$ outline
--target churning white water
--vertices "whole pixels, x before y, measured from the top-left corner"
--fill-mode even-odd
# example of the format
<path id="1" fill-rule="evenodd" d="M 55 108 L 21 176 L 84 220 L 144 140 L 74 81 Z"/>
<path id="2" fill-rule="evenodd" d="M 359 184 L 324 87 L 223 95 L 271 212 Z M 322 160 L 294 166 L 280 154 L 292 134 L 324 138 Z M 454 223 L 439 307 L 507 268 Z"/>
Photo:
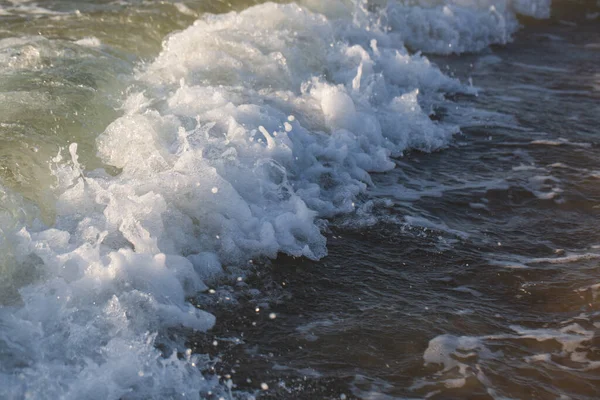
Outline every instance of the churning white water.
<path id="1" fill-rule="evenodd" d="M 1 132 L 26 136 L 30 125 L 60 136 L 64 146 L 56 155 L 56 141 L 29 141 L 13 162 L 31 166 L 0 171 L 0 393 L 2 399 L 150 399 L 231 396 L 231 387 L 207 371 L 208 356 L 186 349 L 183 341 L 168 334 L 172 328 L 199 333 L 213 328 L 216 317 L 189 302 L 223 274 L 243 275 L 246 263 L 284 254 L 318 260 L 328 253 L 324 234 L 328 218 L 351 213 L 373 186 L 372 174 L 396 168 L 393 159 L 412 149 L 427 152 L 445 148 L 464 125 L 473 125 L 479 110 L 458 108 L 450 97 L 457 95 L 475 96 L 479 89 L 444 72 L 420 52 L 444 55 L 478 51 L 511 41 L 519 26 L 517 15 L 546 19 L 550 13 L 550 0 L 308 1 L 285 4 L 265 3 L 222 14 L 200 14 L 181 2 L 173 6 L 183 15 L 198 19 L 187 28 L 164 37 L 159 55 L 134 65 L 125 50 L 105 41 L 101 35 L 62 39 L 26 33 L 15 37 L 0 27 L 0 107 L 5 113 Z M 443 363 L 445 370 L 458 366 L 464 374 L 445 383 L 454 384 L 474 373 L 450 355 L 460 349 L 485 357 L 492 337 L 441 336 L 431 340 L 424 361 Z M 27 15 L 59 22 L 74 16 L 93 18 L 93 7 L 82 12 L 64 2 L 50 8 L 26 1 L 0 2 L 0 16 L 9 19 Z M 23 84 L 56 86 L 60 92 L 20 91 L 14 87 Z M 62 119 L 80 121 L 77 134 L 62 125 Z M 515 326 L 515 337 L 537 334 Z M 588 336 L 576 330 L 563 332 L 566 341 L 573 334 Z M 421 227 L 424 219 L 406 217 Z M 445 118 L 436 118 L 439 109 L 445 109 Z M 82 101 L 92 110 L 78 110 Z M 102 117 L 93 113 L 107 108 Z"/>

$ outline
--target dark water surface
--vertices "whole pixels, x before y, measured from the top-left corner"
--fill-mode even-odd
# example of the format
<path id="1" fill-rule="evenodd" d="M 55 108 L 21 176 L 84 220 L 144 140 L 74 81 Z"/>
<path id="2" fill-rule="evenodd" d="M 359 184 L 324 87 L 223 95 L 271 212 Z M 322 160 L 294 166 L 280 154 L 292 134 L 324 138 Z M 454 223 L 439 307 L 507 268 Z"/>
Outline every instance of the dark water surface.
<path id="1" fill-rule="evenodd" d="M 600 164 L 598 130 L 600 123 L 600 25 L 595 20 L 572 26 L 557 22 L 524 28 L 513 43 L 478 55 L 436 59 L 483 89 L 478 97 L 460 99 L 457 105 L 472 104 L 491 112 L 506 114 L 505 125 L 487 124 L 485 115 L 473 116 L 473 124 L 445 150 L 430 154 L 413 152 L 398 160 L 398 169 L 375 177 L 370 213 L 336 220 L 328 237 L 330 255 L 318 263 L 281 257 L 266 270 L 261 270 L 250 284 L 267 289 L 264 297 L 241 296 L 237 307 L 216 308 L 220 323 L 212 334 L 226 350 L 212 350 L 225 360 L 216 366 L 223 374 L 232 374 L 240 388 L 252 390 L 258 381 L 268 383 L 270 390 L 257 398 L 341 398 L 388 399 L 396 398 L 475 399 L 499 398 L 540 399 L 594 399 L 600 397 L 600 231 Z M 432 360 L 423 359 L 428 350 Z"/>

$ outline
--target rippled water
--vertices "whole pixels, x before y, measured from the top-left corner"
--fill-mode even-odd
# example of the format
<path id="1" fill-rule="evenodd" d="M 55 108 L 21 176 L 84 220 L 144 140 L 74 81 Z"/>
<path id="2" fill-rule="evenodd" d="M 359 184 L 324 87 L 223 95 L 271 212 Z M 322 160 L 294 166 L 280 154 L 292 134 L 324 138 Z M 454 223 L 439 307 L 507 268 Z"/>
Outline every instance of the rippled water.
<path id="1" fill-rule="evenodd" d="M 556 24 L 524 28 L 513 44 L 477 55 L 435 60 L 458 74 L 468 74 L 483 90 L 478 97 L 460 100 L 459 104 L 476 104 L 482 109 L 505 114 L 504 122 L 496 124 L 497 116 L 477 118 L 449 148 L 433 154 L 411 153 L 397 161 L 399 168 L 375 177 L 372 208 L 362 215 L 336 220 L 329 237 L 330 255 L 318 264 L 279 258 L 261 281 L 277 300 L 269 303 L 278 318 L 273 321 L 265 317 L 228 315 L 227 334 L 243 339 L 229 357 L 247 353 L 245 363 L 273 368 L 264 374 L 247 370 L 241 363 L 242 374 L 281 385 L 275 398 L 331 398 L 341 394 L 374 399 L 403 398 L 562 398 L 593 399 L 599 396 L 600 376 L 598 281 L 600 251 L 598 229 L 599 202 L 597 138 L 599 93 L 596 88 L 599 56 L 594 46 L 600 39 L 597 22 L 574 25 Z M 245 326 L 247 320 L 258 321 L 259 328 Z M 243 306 L 249 308 L 261 301 L 249 300 Z"/>
<path id="2" fill-rule="evenodd" d="M 598 127 L 600 123 L 600 27 L 596 2 L 554 2 L 552 19 L 538 20 L 522 16 L 520 31 L 514 13 L 546 18 L 545 1 L 503 3 L 440 2 L 359 6 L 352 2 L 253 5 L 248 2 L 0 2 L 0 398 L 278 398 L 594 399 L 600 397 L 600 272 Z M 233 10 L 241 14 L 209 16 Z"/>

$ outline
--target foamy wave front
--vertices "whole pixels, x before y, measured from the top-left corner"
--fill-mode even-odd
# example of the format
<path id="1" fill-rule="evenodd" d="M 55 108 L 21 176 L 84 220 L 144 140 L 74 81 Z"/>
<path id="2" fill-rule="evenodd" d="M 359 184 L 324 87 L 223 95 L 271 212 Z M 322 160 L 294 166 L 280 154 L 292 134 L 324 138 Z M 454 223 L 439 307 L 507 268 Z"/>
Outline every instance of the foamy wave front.
<path id="1" fill-rule="evenodd" d="M 471 93 L 471 89 L 443 73 L 420 54 L 410 54 L 403 42 L 416 49 L 445 53 L 478 50 L 492 43 L 504 43 L 515 28 L 514 11 L 544 16 L 545 1 L 508 3 L 493 9 L 462 2 L 413 6 L 392 2 L 371 12 L 358 3 L 334 2 L 278 5 L 269 3 L 225 15 L 206 15 L 189 28 L 166 38 L 162 54 L 138 73 L 136 86 L 124 103 L 124 115 L 112 123 L 96 142 L 102 161 L 120 170 L 114 177 L 103 170 L 88 171 L 79 163 L 76 143 L 52 162 L 60 194 L 55 225 L 50 229 L 20 220 L 10 213 L 0 214 L 0 218 L 10 220 L 1 238 L 12 254 L 6 265 L 25 266 L 33 273 L 0 311 L 0 398 L 73 398 L 198 398 L 209 390 L 219 393 L 217 378 L 203 375 L 204 356 L 192 354 L 166 338 L 165 331 L 174 326 L 202 332 L 213 327 L 215 317 L 187 303 L 186 298 L 208 289 L 204 281 L 220 273 L 223 264 L 242 264 L 251 258 L 274 257 L 280 252 L 317 259 L 326 255 L 326 242 L 321 230 L 327 217 L 354 211 L 356 197 L 371 185 L 369 173 L 387 171 L 395 166 L 391 158 L 409 149 L 432 151 L 446 146 L 459 127 L 431 119 L 434 108 L 448 103 L 443 94 L 455 92 Z M 437 24 L 434 38 L 423 34 L 424 21 Z M 406 25 L 406 16 L 417 25 Z"/>

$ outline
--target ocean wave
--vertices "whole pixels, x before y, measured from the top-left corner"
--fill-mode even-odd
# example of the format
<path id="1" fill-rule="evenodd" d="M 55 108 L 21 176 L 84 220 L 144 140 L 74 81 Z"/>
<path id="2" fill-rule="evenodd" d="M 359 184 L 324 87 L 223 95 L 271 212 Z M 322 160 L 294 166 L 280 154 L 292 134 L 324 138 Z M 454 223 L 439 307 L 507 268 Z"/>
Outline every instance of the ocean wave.
<path id="1" fill-rule="evenodd" d="M 114 171 L 86 170 L 80 163 L 75 142 L 51 162 L 59 194 L 56 223 L 50 228 L 13 219 L 2 238 L 15 256 L 5 262 L 27 266 L 38 274 L 23 283 L 0 313 L 0 353 L 13 361 L 0 364 L 0 397 L 15 398 L 32 392 L 36 398 L 197 398 L 210 391 L 227 393 L 215 376 L 201 372 L 207 357 L 189 352 L 165 334 L 171 327 L 204 332 L 216 322 L 212 315 L 191 305 L 186 299 L 208 289 L 207 282 L 225 266 L 283 254 L 319 259 L 328 252 L 322 230 L 328 217 L 353 212 L 358 196 L 372 185 L 370 173 L 387 171 L 395 167 L 392 157 L 411 149 L 433 151 L 446 147 L 460 126 L 433 118 L 435 108 L 452 103 L 444 97 L 450 93 L 474 94 L 474 89 L 446 75 L 419 52 L 450 53 L 476 51 L 495 43 L 505 43 L 517 28 L 516 12 L 538 17 L 548 16 L 548 1 L 510 2 L 425 2 L 419 5 L 397 2 L 376 6 L 346 1 L 263 4 L 239 12 L 203 16 L 191 26 L 164 39 L 163 50 L 154 61 L 140 68 L 123 106 L 123 113 L 96 139 L 99 158 Z M 34 52 L 22 59 L 23 67 L 38 61 Z"/>

